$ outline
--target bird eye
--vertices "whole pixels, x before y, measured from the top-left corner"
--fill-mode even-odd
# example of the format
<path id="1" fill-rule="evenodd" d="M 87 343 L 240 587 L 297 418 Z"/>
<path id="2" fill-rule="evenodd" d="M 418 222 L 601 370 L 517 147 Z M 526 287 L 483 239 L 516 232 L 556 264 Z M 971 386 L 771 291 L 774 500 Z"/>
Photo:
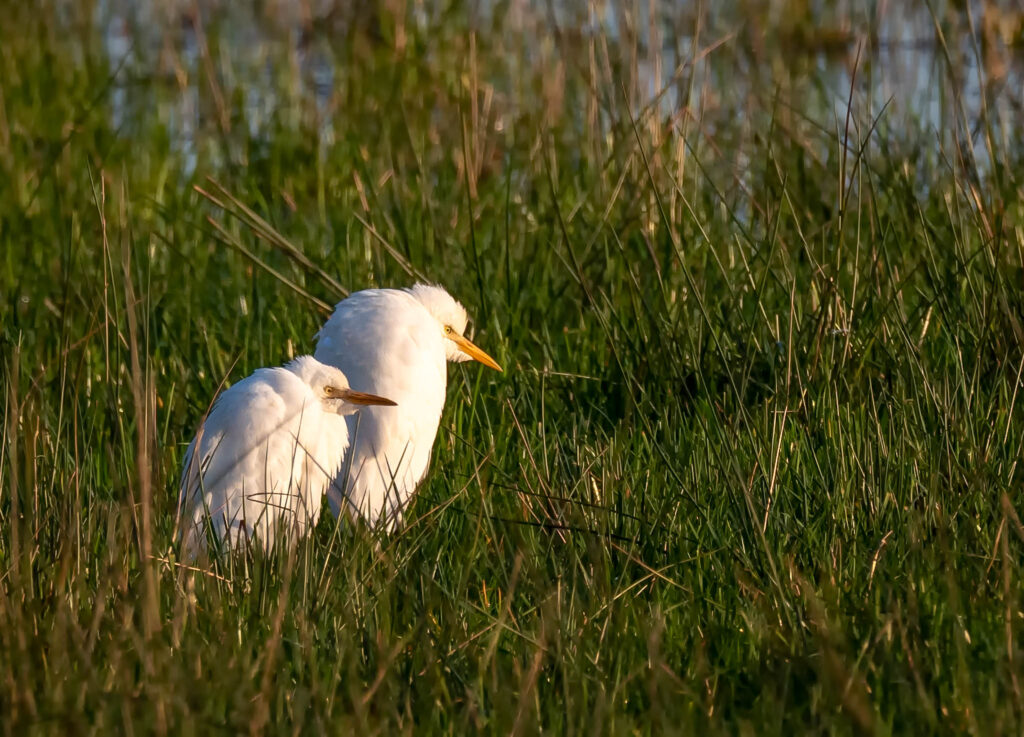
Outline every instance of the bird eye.
<path id="1" fill-rule="evenodd" d="M 328 385 L 324 387 L 324 394 L 328 396 L 332 396 L 335 392 L 335 388 L 330 385 Z"/>
<path id="2" fill-rule="evenodd" d="M 444 328 L 445 334 L 451 334 L 452 332 L 452 327 L 446 324 Z"/>

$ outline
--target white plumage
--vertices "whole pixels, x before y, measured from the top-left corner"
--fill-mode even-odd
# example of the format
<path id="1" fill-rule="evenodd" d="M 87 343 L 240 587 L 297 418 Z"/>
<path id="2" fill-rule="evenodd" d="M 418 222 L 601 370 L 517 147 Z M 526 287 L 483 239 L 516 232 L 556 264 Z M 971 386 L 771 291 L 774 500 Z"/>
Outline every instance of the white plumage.
<path id="1" fill-rule="evenodd" d="M 336 305 L 335 311 L 317 334 L 316 359 L 340 369 L 362 388 L 395 399 L 397 407 L 373 407 L 347 420 L 353 442 L 346 472 L 328 490 L 328 501 L 335 516 L 340 514 L 344 498 L 352 510 L 372 524 L 384 521 L 389 530 L 400 524 L 402 511 L 427 470 L 445 399 L 447 373 L 446 362 L 476 360 L 500 371 L 498 363 L 463 336 L 468 320 L 465 309 L 441 287 L 419 284 L 407 289 L 370 289 L 357 292 Z"/>
<path id="2" fill-rule="evenodd" d="M 346 376 L 334 367 L 323 365 L 310 356 L 300 357 L 280 368 L 262 368 L 222 393 L 185 454 L 179 503 L 186 556 L 193 557 L 206 548 L 208 527 L 225 548 L 239 547 L 253 538 L 266 552 L 282 534 L 289 542 L 303 535 L 318 519 L 323 493 L 340 468 L 349 439 L 345 416 L 366 404 L 394 404 L 389 399 L 350 390 Z"/>

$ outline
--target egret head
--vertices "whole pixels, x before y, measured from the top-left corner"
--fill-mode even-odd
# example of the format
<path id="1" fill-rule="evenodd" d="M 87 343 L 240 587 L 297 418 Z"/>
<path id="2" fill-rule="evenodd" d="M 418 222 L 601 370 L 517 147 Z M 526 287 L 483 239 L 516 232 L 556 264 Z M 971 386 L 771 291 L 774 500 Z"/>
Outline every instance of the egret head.
<path id="1" fill-rule="evenodd" d="M 500 365 L 485 352 L 475 345 L 464 335 L 468 321 L 466 309 L 442 287 L 420 283 L 406 290 L 412 297 L 421 303 L 436 320 L 445 340 L 446 357 L 448 361 L 459 362 L 475 360 L 497 371 L 502 371 Z"/>
<path id="2" fill-rule="evenodd" d="M 311 356 L 301 356 L 288 363 L 286 368 L 294 373 L 310 387 L 314 394 L 323 404 L 325 412 L 347 415 L 355 413 L 361 406 L 371 405 L 386 406 L 397 406 L 394 401 L 380 396 L 352 390 L 344 373 L 337 368 L 323 364 Z"/>

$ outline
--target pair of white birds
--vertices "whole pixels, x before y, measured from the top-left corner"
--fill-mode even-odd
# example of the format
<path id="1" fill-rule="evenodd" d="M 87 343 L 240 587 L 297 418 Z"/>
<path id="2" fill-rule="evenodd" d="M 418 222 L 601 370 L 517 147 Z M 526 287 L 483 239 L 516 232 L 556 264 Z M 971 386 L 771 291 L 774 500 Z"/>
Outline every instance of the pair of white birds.
<path id="1" fill-rule="evenodd" d="M 401 512 L 426 472 L 445 399 L 448 361 L 478 361 L 501 372 L 498 363 L 463 335 L 469 318 L 463 306 L 439 286 L 419 284 L 407 289 L 370 289 L 357 292 L 337 304 L 334 312 L 316 336 L 318 343 L 314 356 L 300 356 L 282 367 L 260 369 L 226 390 L 215 403 L 185 454 L 179 508 L 185 554 L 194 558 L 214 539 L 222 550 L 253 544 L 269 551 L 281 537 L 291 543 L 317 522 L 324 492 L 336 517 L 347 507 L 371 524 L 383 523 L 390 531 L 401 521 Z M 350 389 L 349 379 L 362 391 Z"/>

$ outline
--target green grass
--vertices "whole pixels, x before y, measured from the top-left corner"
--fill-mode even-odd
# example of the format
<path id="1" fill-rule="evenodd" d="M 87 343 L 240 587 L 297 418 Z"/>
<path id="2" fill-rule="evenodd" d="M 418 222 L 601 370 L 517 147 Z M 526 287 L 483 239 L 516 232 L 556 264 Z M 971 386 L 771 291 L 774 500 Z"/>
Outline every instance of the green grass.
<path id="1" fill-rule="evenodd" d="M 127 26 L 135 58 L 111 60 L 89 9 L 8 4 L 0 31 L 0 439 L 0 715 L 4 733 L 310 733 L 825 734 L 1019 733 L 1024 715 L 1021 593 L 1024 322 L 1024 137 L 1004 103 L 1020 83 L 1013 49 L 955 6 L 918 7 L 926 43 L 913 63 L 927 67 L 934 109 L 879 91 L 894 58 L 870 43 L 874 9 L 817 16 L 796 1 L 769 15 L 739 4 L 708 12 L 663 10 L 663 24 L 646 22 L 647 2 L 610 4 L 615 20 L 589 25 L 586 3 L 565 3 L 557 14 L 500 3 L 492 14 L 449 5 L 380 3 L 313 23 L 306 47 L 334 71 L 327 103 L 318 107 L 296 39 L 263 10 L 204 15 L 202 26 L 173 14 Z M 313 349 L 312 336 L 343 289 L 410 284 L 420 274 L 444 284 L 471 309 L 477 342 L 506 366 L 506 374 L 454 365 L 432 466 L 402 530 L 389 537 L 326 517 L 293 556 L 228 560 L 201 572 L 180 565 L 173 537 L 182 452 L 220 384 Z M 251 95 L 277 100 L 257 118 Z"/>

